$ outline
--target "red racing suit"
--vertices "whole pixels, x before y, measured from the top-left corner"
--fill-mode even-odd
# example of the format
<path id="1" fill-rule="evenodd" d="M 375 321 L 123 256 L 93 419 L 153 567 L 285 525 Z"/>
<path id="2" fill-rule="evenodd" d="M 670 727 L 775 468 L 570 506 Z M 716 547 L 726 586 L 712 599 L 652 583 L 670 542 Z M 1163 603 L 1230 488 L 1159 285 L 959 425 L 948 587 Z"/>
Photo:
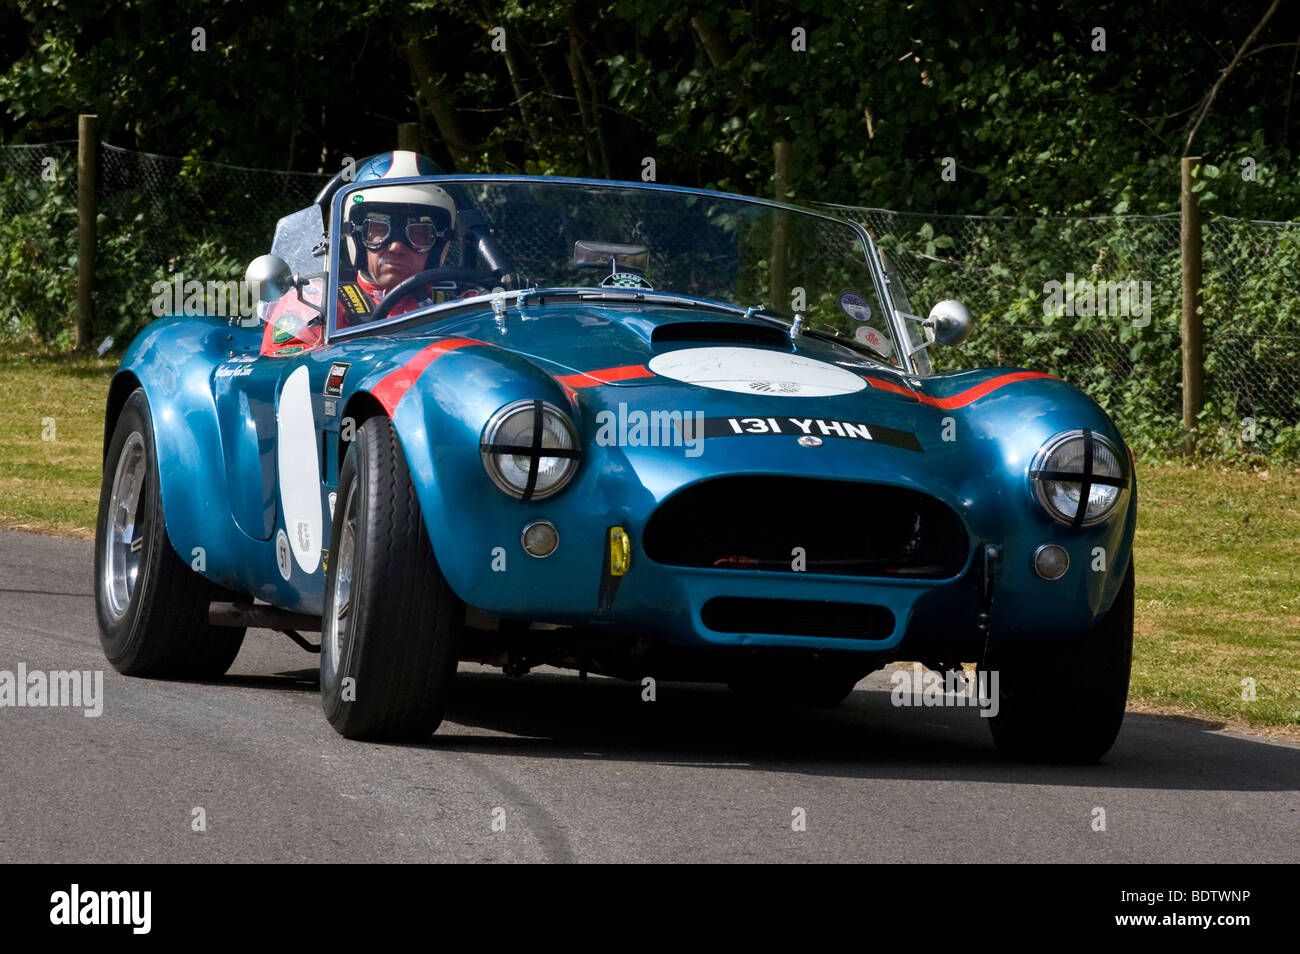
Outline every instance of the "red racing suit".
<path id="1" fill-rule="evenodd" d="M 268 356 L 285 356 L 316 348 L 321 342 L 321 329 L 318 313 L 311 303 L 320 299 L 320 279 L 313 279 L 303 291 L 308 303 L 298 301 L 296 290 L 291 290 L 272 306 L 267 317 L 261 353 Z M 345 328 L 362 323 L 384 296 L 384 290 L 359 272 L 354 279 L 340 284 L 336 315 L 336 328 Z M 484 293 L 482 289 L 474 287 L 454 296 L 447 290 L 426 287 L 423 298 L 408 294 L 395 304 L 389 315 L 399 315 L 431 302 L 435 304 Z"/>
<path id="2" fill-rule="evenodd" d="M 358 272 L 354 280 L 340 283 L 336 317 L 336 327 L 345 328 L 357 323 L 362 323 L 384 296 L 384 290 L 369 279 L 363 272 Z M 425 295 L 419 299 L 413 294 L 406 295 L 391 308 L 389 317 L 402 314 L 429 303 L 438 304 L 458 298 L 470 297 L 482 293 L 481 289 L 471 288 L 455 296 L 449 291 L 425 286 Z"/>

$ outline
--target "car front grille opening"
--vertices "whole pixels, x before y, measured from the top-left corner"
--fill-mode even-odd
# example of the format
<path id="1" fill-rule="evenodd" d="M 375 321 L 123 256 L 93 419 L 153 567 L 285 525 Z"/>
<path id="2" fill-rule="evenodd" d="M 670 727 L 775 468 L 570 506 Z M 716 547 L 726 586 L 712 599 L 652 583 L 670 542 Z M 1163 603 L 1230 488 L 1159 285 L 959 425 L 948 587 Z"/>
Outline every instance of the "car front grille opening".
<path id="1" fill-rule="evenodd" d="M 691 486 L 666 500 L 652 515 L 641 537 L 646 556 L 658 563 L 677 566 L 893 578 L 948 579 L 959 574 L 969 553 L 969 539 L 958 516 L 943 502 L 914 490 L 877 484 L 810 478 L 750 476 L 716 478 Z"/>
<path id="2" fill-rule="evenodd" d="M 839 602 L 721 597 L 716 597 L 706 602 L 700 613 L 704 626 L 716 632 L 784 635 L 809 637 L 878 640 L 888 638 L 894 630 L 894 616 L 890 610 L 880 606 Z"/>

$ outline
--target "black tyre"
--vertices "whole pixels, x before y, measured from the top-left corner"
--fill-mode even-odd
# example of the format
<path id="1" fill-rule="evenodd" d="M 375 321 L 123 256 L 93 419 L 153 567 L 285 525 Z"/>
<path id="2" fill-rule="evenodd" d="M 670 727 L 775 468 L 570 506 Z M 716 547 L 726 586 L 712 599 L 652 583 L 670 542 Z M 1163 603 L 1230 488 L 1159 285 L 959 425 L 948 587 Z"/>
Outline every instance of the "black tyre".
<path id="1" fill-rule="evenodd" d="M 407 463 L 390 421 L 382 416 L 369 419 L 359 429 L 341 468 L 332 534 L 323 619 L 321 662 L 321 689 L 324 712 L 331 725 L 344 737 L 382 740 L 425 740 L 443 719 L 458 663 L 457 645 L 465 610 L 442 576 L 432 551 Z"/>
<path id="2" fill-rule="evenodd" d="M 210 679 L 223 675 L 237 656 L 245 633 L 242 628 L 214 627 L 209 622 L 209 604 L 214 601 L 233 601 L 237 595 L 199 575 L 171 546 L 165 527 L 152 421 L 144 391 L 136 390 L 124 404 L 108 447 L 98 513 L 95 554 L 95 595 L 101 642 L 108 661 L 120 673 L 135 676 Z"/>
<path id="3" fill-rule="evenodd" d="M 1114 744 L 1125 713 L 1132 658 L 1134 614 L 1134 570 L 1131 560 L 1125 580 L 1108 614 L 1087 634 L 1055 652 L 989 663 L 989 670 L 998 669 L 999 714 L 989 719 L 992 736 L 999 750 L 1008 757 L 1029 761 L 1090 764 L 1099 760 Z"/>

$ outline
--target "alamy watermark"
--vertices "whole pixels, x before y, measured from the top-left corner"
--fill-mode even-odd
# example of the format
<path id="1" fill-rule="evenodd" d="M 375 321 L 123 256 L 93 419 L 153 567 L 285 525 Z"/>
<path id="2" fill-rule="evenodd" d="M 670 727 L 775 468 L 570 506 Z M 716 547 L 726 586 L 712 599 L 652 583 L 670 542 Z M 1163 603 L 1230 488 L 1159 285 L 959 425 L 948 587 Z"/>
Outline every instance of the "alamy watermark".
<path id="1" fill-rule="evenodd" d="M 920 663 L 914 663 L 911 669 L 901 669 L 891 672 L 891 703 L 897 707 L 980 707 L 980 717 L 993 718 L 1000 712 L 999 671 L 980 670 L 973 678 L 960 670 L 950 670 L 943 674 L 925 669 Z"/>
<path id="2" fill-rule="evenodd" d="M 128 925 L 136 935 L 151 933 L 152 891 L 84 891 L 74 882 L 68 891 L 55 891 L 50 898 L 51 905 L 50 924 L 61 926 L 94 925 Z"/>
<path id="3" fill-rule="evenodd" d="M 260 291 L 259 283 L 244 280 L 212 281 L 185 280 L 181 273 L 177 273 L 168 281 L 159 280 L 151 286 L 152 299 L 151 308 L 154 317 L 182 314 L 187 316 L 206 315 L 247 319 L 254 317 L 257 313 Z"/>
<path id="4" fill-rule="evenodd" d="M 65 707 L 82 708 L 86 717 L 99 717 L 103 711 L 103 671 L 56 671 L 28 670 L 25 663 L 19 663 L 16 671 L 0 670 L 0 707 Z"/>
<path id="5" fill-rule="evenodd" d="M 604 409 L 596 413 L 595 420 L 598 427 L 595 439 L 597 446 L 642 447 L 686 447 L 685 456 L 693 458 L 702 455 L 705 433 L 704 413 L 700 411 L 629 410 L 625 402 L 620 402 L 616 410 Z"/>
<path id="6" fill-rule="evenodd" d="M 1116 317 L 1133 318 L 1133 327 L 1146 327 L 1151 321 L 1151 281 L 1125 281 L 1076 279 L 1074 273 L 1067 273 L 1065 283 L 1054 280 L 1048 281 L 1043 285 L 1043 293 L 1046 297 L 1043 304 L 1043 315 L 1058 317 Z"/>

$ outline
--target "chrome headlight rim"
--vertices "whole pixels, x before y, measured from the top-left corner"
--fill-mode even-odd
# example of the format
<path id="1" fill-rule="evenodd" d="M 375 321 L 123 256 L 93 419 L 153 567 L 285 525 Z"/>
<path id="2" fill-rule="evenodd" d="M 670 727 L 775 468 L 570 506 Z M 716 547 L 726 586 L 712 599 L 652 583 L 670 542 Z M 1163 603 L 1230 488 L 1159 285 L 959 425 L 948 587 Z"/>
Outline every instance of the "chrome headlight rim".
<path id="1" fill-rule="evenodd" d="M 480 435 L 480 456 L 488 476 L 496 487 L 509 496 L 524 502 L 547 499 L 562 491 L 572 480 L 577 471 L 581 454 L 577 429 L 568 413 L 557 405 L 538 399 L 521 399 L 502 406 L 489 418 Z M 504 444 L 498 442 L 498 436 L 505 423 L 515 415 L 529 411 L 535 415 L 531 446 Z M 521 488 L 507 479 L 502 472 L 496 458 L 506 454 L 529 457 L 529 474 L 527 484 Z M 571 461 L 565 472 L 552 486 L 538 490 L 536 485 L 539 461 L 544 458 L 558 458 Z M 571 446 L 567 448 L 543 447 L 541 441 L 547 415 L 559 422 L 568 434 Z"/>
<path id="2" fill-rule="evenodd" d="M 1075 529 L 1091 527 L 1107 520 L 1118 511 L 1130 485 L 1130 476 L 1125 466 L 1125 458 L 1111 440 L 1089 428 L 1076 428 L 1057 433 L 1043 443 L 1034 457 L 1029 473 L 1035 496 L 1043 510 L 1057 522 Z M 1070 442 L 1079 440 L 1084 441 L 1084 470 L 1079 472 L 1045 470 L 1044 465 L 1061 447 Z M 1050 482 L 1075 483 L 1080 485 L 1079 503 L 1073 516 L 1063 513 L 1051 504 L 1045 485 Z M 1096 485 L 1116 487 L 1118 491 L 1112 504 L 1099 514 L 1089 517 L 1087 511 L 1092 489 Z M 1106 448 L 1114 458 L 1119 474 L 1115 477 L 1094 473 L 1095 447 L 1099 444 Z"/>

